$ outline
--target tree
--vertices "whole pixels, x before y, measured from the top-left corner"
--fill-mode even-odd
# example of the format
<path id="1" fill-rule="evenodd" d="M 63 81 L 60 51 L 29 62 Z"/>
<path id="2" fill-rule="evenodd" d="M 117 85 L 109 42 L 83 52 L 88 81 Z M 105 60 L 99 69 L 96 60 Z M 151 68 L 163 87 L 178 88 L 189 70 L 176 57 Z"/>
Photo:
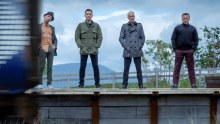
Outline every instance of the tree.
<path id="1" fill-rule="evenodd" d="M 173 60 L 173 52 L 171 48 L 171 45 L 161 40 L 147 40 L 146 43 L 148 48 L 149 49 L 145 50 L 145 54 L 150 55 L 148 56 L 153 56 L 154 61 L 153 63 L 157 68 L 159 65 L 159 70 L 165 70 L 170 69 L 172 68 Z"/>
<path id="2" fill-rule="evenodd" d="M 196 54 L 199 54 L 195 57 L 197 58 L 196 64 L 197 68 L 199 66 L 202 68 L 216 68 L 220 66 L 220 38 L 219 40 L 220 33 L 220 29 L 217 27 L 213 28 L 213 27 L 210 28 L 205 26 L 204 28 L 201 28 L 204 34 L 205 41 L 204 46 L 200 46 L 202 47 L 198 49 Z"/>
<path id="3" fill-rule="evenodd" d="M 171 47 L 171 44 L 169 44 L 161 40 L 147 40 L 146 43 L 148 48 L 147 49 L 146 51 L 145 49 L 145 54 L 150 55 L 148 56 L 152 56 L 154 61 L 151 63 L 153 64 L 157 67 L 155 68 L 160 70 L 158 71 L 165 70 L 171 70 L 173 67 L 173 51 Z M 169 76 L 168 82 L 170 81 L 170 77 Z M 165 71 L 164 74 L 166 74 Z M 168 72 L 169 74 L 171 73 L 169 72 Z"/>
<path id="4" fill-rule="evenodd" d="M 143 68 L 146 75 L 145 74 L 146 78 L 146 82 L 148 82 L 147 74 L 146 73 L 148 69 L 149 65 L 149 61 L 143 56 L 141 59 L 143 63 Z"/>

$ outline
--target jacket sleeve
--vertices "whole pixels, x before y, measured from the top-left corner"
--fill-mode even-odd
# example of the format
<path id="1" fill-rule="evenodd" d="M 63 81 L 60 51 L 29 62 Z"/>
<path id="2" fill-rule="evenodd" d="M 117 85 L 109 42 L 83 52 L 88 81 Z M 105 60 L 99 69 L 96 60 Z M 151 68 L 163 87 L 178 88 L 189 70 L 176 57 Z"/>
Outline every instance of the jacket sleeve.
<path id="1" fill-rule="evenodd" d="M 173 33 L 172 34 L 171 41 L 173 50 L 177 49 L 176 48 L 177 35 L 177 31 L 175 26 Z"/>
<path id="2" fill-rule="evenodd" d="M 97 41 L 96 47 L 99 48 L 100 48 L 103 38 L 102 36 L 102 32 L 100 27 L 97 23 L 97 36 L 98 34 L 97 38 L 98 36 Z"/>
<path id="3" fill-rule="evenodd" d="M 121 29 L 121 30 L 119 38 L 119 42 L 121 43 L 122 47 L 126 49 L 126 43 L 124 39 L 125 39 L 125 33 L 124 24 Z"/>
<path id="4" fill-rule="evenodd" d="M 144 46 L 145 40 L 145 36 L 143 28 L 141 24 L 140 23 L 141 28 L 140 33 L 140 39 L 139 46 L 140 44 L 140 49 Z"/>
<path id="5" fill-rule="evenodd" d="M 81 33 L 80 35 L 80 24 L 79 24 L 76 29 L 75 32 L 75 41 L 79 49 L 80 48 L 82 47 L 82 43 L 80 37 Z"/>
<path id="6" fill-rule="evenodd" d="M 56 33 L 55 32 L 55 28 L 53 29 L 54 31 L 54 44 L 57 49 L 57 43 L 58 45 L 57 40 Z"/>
<path id="7" fill-rule="evenodd" d="M 196 28 L 195 29 L 193 33 L 193 41 L 194 39 L 193 49 L 196 50 L 197 49 L 199 40 L 198 35 Z"/>
<path id="8" fill-rule="evenodd" d="M 54 56 L 57 56 L 57 41 L 58 43 L 55 31 L 55 28 L 52 26 L 51 25 L 52 30 L 53 34 L 52 32 L 52 38 L 53 36 L 52 40 L 54 47 L 55 45 Z"/>

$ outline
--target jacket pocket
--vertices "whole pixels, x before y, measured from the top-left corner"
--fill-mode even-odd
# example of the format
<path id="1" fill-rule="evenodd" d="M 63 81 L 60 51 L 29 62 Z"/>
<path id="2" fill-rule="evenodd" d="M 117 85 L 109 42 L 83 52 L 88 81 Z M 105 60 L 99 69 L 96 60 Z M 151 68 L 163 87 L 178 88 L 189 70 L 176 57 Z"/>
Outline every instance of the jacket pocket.
<path id="1" fill-rule="evenodd" d="M 82 46 L 80 47 L 85 47 L 86 42 L 87 34 L 85 30 L 83 30 L 79 33 L 81 33 L 81 40 Z"/>
<path id="2" fill-rule="evenodd" d="M 95 40 L 97 37 L 97 31 L 96 30 L 92 30 L 92 36 Z"/>
<path id="3" fill-rule="evenodd" d="M 81 33 L 81 37 L 82 39 L 86 39 L 87 37 L 86 31 L 84 30 L 82 30 Z"/>

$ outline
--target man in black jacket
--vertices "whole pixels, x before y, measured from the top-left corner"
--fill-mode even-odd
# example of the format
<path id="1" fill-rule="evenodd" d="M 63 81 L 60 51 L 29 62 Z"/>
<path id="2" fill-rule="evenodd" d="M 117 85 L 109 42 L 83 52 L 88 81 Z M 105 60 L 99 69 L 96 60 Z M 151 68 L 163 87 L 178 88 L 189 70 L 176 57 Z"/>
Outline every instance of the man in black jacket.
<path id="1" fill-rule="evenodd" d="M 195 27 L 189 24 L 190 16 L 190 14 L 188 13 L 183 13 L 182 16 L 182 21 L 183 23 L 175 27 L 171 38 L 173 50 L 175 51 L 175 66 L 173 76 L 173 83 L 172 88 L 176 88 L 178 87 L 179 77 L 181 66 L 183 59 L 185 58 L 188 70 L 188 73 L 192 89 L 193 88 L 197 88 L 196 83 L 194 65 L 194 53 L 198 45 L 198 36 L 197 31 Z"/>

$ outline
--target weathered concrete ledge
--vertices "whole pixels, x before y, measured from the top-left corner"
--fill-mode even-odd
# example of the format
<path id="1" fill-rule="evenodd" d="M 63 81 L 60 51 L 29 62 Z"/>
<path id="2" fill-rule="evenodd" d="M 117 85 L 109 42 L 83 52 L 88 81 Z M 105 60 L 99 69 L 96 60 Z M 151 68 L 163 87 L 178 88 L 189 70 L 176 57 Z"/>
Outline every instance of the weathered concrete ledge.
<path id="1" fill-rule="evenodd" d="M 161 95 L 166 94 L 181 95 L 200 94 L 204 94 L 202 95 L 209 94 L 215 94 L 220 92 L 220 88 L 199 88 L 195 89 L 191 88 L 180 88 L 176 89 L 166 88 L 150 88 L 140 89 L 136 88 L 120 89 L 102 88 L 104 89 L 92 88 L 80 88 L 82 89 L 76 88 L 67 88 L 63 89 L 52 89 L 34 90 L 29 90 L 25 93 L 29 94 L 33 92 L 38 92 L 42 95 L 75 95 L 92 95 L 96 92 L 97 92 L 101 95 L 132 95 L 132 94 L 136 95 L 140 94 L 146 95 L 150 95 L 154 93 L 161 94 Z"/>

